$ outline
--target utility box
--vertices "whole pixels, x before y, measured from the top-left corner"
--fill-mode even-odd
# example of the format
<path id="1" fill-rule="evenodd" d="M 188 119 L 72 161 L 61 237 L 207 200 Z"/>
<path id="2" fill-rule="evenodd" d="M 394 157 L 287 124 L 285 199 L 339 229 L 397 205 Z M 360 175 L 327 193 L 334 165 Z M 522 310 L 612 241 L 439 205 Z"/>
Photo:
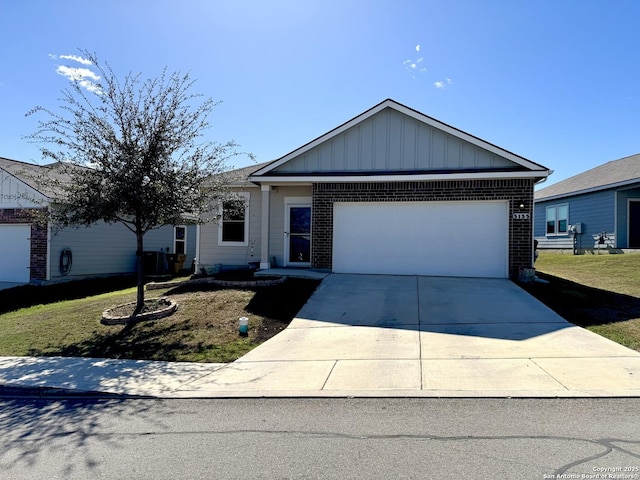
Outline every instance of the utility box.
<path id="1" fill-rule="evenodd" d="M 582 224 L 580 223 L 576 223 L 569 226 L 569 231 L 572 233 L 577 234 L 581 234 L 582 232 Z"/>
<path id="2" fill-rule="evenodd" d="M 160 251 L 144 251 L 143 254 L 144 274 L 149 275 L 161 275 L 166 274 L 167 267 L 166 269 L 167 261 L 166 263 L 165 253 Z"/>

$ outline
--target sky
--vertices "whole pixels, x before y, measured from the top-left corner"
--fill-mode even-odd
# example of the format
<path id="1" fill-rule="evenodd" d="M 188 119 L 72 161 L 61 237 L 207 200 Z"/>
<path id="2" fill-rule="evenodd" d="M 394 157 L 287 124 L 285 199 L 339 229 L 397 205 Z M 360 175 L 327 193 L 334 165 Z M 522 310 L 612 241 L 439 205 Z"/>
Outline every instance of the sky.
<path id="1" fill-rule="evenodd" d="M 163 71 L 189 73 L 196 81 L 192 91 L 218 101 L 203 139 L 224 143 L 232 139 L 259 162 L 277 159 L 390 97 L 425 114 L 554 170 L 544 187 L 604 163 L 640 152 L 640 36 L 637 32 L 640 15 L 639 0 L 281 0 L 113 0 L 99 2 L 95 0 L 0 0 L 0 157 L 42 163 L 39 149 L 23 138 L 35 131 L 38 117 L 24 115 L 35 106 L 58 109 L 61 92 L 74 78 L 92 83 L 91 65 L 85 63 L 80 48 L 94 53 L 120 77 L 132 72 L 154 79 Z M 229 166 L 242 167 L 252 164 L 247 156 L 238 156 Z"/>

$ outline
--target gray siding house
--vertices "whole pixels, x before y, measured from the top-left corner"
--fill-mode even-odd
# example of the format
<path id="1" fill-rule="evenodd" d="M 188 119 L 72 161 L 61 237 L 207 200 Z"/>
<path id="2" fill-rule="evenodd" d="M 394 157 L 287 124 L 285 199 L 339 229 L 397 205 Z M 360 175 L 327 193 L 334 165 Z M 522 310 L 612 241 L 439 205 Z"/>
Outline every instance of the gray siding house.
<path id="1" fill-rule="evenodd" d="M 3 158 L 0 158 L 0 281 L 22 283 L 55 281 L 107 275 L 133 273 L 136 269 L 136 243 L 134 234 L 120 224 L 99 223 L 87 228 L 68 228 L 56 231 L 52 225 L 42 226 L 35 223 L 28 213 L 30 209 L 40 208 L 50 200 L 52 193 L 39 191 L 32 179 L 39 169 L 50 168 Z M 188 256 L 183 267 L 189 268 L 195 256 L 197 238 L 195 226 L 166 226 L 145 234 L 145 251 L 172 253 L 184 253 Z"/>
<path id="2" fill-rule="evenodd" d="M 197 258 L 200 264 L 240 265 L 254 263 L 264 270 L 274 267 L 311 268 L 341 273 L 408 274 L 479 277 L 517 277 L 521 270 L 533 266 L 533 187 L 550 174 L 547 168 L 448 125 L 392 100 L 388 99 L 275 161 L 256 167 L 235 190 L 247 199 L 244 215 L 223 215 L 219 223 L 200 226 Z"/>
<path id="3" fill-rule="evenodd" d="M 540 249 L 569 249 L 586 250 L 602 248 L 617 249 L 640 248 L 640 154 L 635 155 L 612 161 L 535 192 L 535 204 L 534 235 Z"/>

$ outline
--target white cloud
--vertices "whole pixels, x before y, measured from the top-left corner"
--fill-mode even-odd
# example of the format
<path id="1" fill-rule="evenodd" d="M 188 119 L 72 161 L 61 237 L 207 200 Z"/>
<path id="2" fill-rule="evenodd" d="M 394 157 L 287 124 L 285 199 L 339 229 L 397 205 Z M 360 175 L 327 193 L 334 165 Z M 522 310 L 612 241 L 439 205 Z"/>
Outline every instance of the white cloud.
<path id="1" fill-rule="evenodd" d="M 59 57 L 60 59 L 71 60 L 79 63 L 85 65 L 92 65 L 92 64 L 91 60 L 78 56 L 74 55 L 60 55 Z"/>
<path id="2" fill-rule="evenodd" d="M 99 81 L 100 77 L 88 68 L 76 68 L 61 65 L 57 67 L 56 72 L 60 75 L 65 77 L 71 81 L 76 82 L 82 87 L 91 92 L 99 94 L 101 89 L 93 82 Z"/>
<path id="3" fill-rule="evenodd" d="M 419 52 L 421 48 L 422 47 L 418 44 L 418 46 L 417 44 L 415 48 L 417 53 L 418 52 Z"/>
<path id="4" fill-rule="evenodd" d="M 413 74 L 414 72 L 418 71 L 419 73 L 423 73 L 427 70 L 425 67 L 419 68 L 418 67 L 424 60 L 423 56 L 415 60 L 413 60 L 409 59 L 404 61 L 403 64 L 404 65 L 406 70 L 412 73 L 412 79 L 416 77 Z"/>
<path id="5" fill-rule="evenodd" d="M 442 89 L 446 88 L 446 86 L 450 85 L 453 83 L 451 79 L 450 78 L 446 78 L 443 80 L 439 80 L 433 83 L 435 84 L 433 84 L 436 88 L 440 89 Z"/>
<path id="6" fill-rule="evenodd" d="M 64 66 L 59 66 L 56 70 L 57 73 L 68 78 L 73 81 L 78 81 L 83 79 L 88 78 L 92 80 L 98 80 L 101 78 L 99 76 L 89 69 L 85 68 L 76 68 Z"/>

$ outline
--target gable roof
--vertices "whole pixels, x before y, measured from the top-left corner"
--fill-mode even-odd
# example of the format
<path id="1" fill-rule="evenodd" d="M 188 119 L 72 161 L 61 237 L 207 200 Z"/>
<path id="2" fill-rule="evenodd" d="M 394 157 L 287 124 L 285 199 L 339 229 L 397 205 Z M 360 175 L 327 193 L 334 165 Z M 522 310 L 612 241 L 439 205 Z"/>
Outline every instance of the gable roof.
<path id="1" fill-rule="evenodd" d="M 55 192 L 54 188 L 44 184 L 43 180 L 46 176 L 53 179 L 60 180 L 65 178 L 65 175 L 58 171 L 59 163 L 50 163 L 45 165 L 41 165 L 14 160 L 0 157 L 0 170 L 4 171 L 24 184 L 45 197 L 50 199 L 55 196 Z"/>
<path id="2" fill-rule="evenodd" d="M 325 175 L 332 181 L 341 181 L 337 175 L 327 175 L 323 172 L 313 172 L 309 175 L 296 174 L 288 175 L 283 175 L 283 165 L 308 153 L 312 150 L 330 142 L 351 129 L 359 126 L 381 112 L 388 109 L 408 117 L 418 122 L 480 149 L 510 164 L 512 168 L 493 169 L 493 176 L 513 177 L 515 171 L 519 172 L 515 176 L 545 178 L 550 174 L 550 170 L 545 167 L 437 120 L 391 99 L 387 99 L 366 111 L 306 144 L 261 168 L 256 171 L 250 176 L 250 180 L 257 182 L 271 180 L 288 180 L 298 180 L 302 177 L 313 177 L 313 181 L 321 181 Z M 465 177 L 478 172 L 472 169 L 467 170 L 432 171 L 424 170 L 413 172 L 385 172 L 381 171 L 353 172 L 346 174 L 345 181 L 357 181 L 361 178 L 369 180 L 376 176 L 395 177 L 399 180 L 404 180 L 401 176 L 417 179 L 422 176 L 427 179 Z M 342 176 L 342 171 L 336 173 Z"/>
<path id="3" fill-rule="evenodd" d="M 595 191 L 618 187 L 637 182 L 640 182 L 640 153 L 609 162 L 539 190 L 535 194 L 535 200 L 547 200 L 558 197 L 588 193 Z"/>

